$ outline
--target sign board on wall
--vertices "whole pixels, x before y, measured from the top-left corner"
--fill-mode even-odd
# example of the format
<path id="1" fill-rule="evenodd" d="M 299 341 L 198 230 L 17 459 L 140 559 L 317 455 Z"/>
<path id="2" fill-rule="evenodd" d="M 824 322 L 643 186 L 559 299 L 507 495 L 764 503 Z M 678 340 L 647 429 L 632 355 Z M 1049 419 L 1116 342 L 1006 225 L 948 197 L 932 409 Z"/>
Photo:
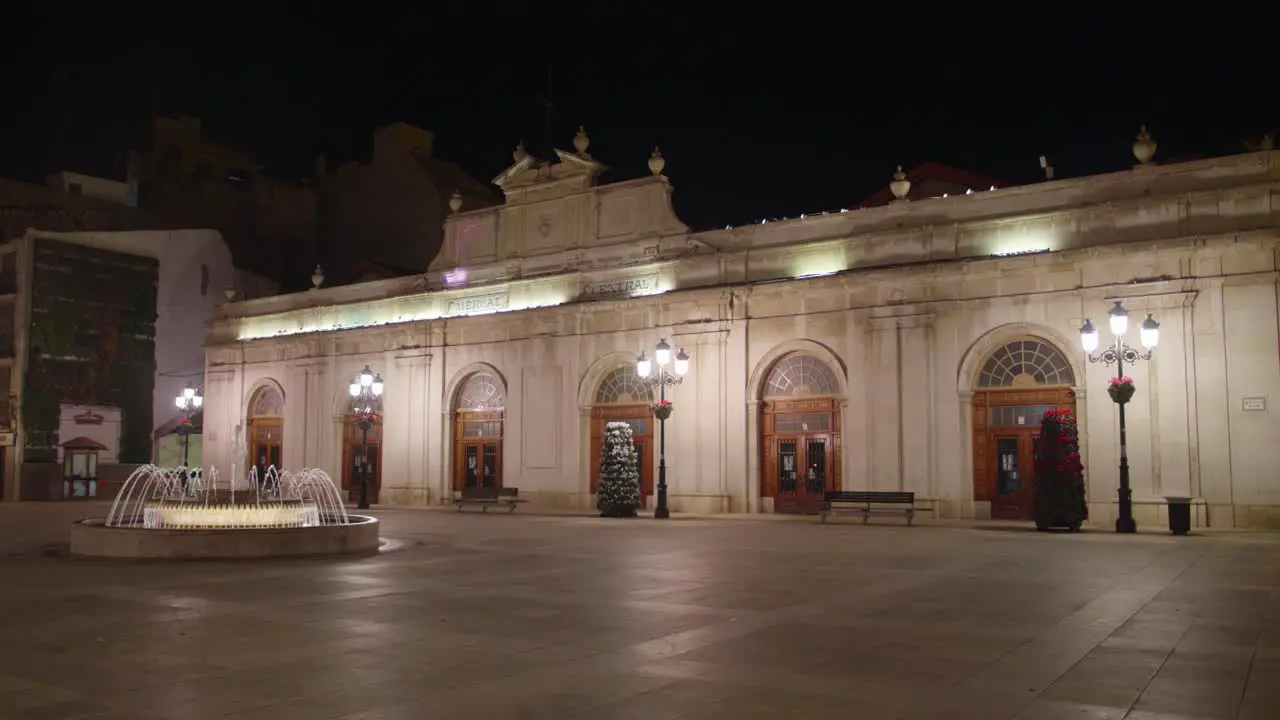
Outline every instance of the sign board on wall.
<path id="1" fill-rule="evenodd" d="M 1242 399 L 1242 411 L 1266 411 L 1266 397 L 1247 397 Z"/>
<path id="2" fill-rule="evenodd" d="M 659 288 L 659 274 L 654 274 L 641 276 L 612 281 L 595 283 L 587 283 L 583 285 L 581 296 L 584 299 L 591 299 L 595 300 L 616 297 L 628 297 L 656 292 Z"/>
<path id="3" fill-rule="evenodd" d="M 0 446 L 5 447 L 15 445 L 15 433 L 11 432 L 0 432 Z"/>
<path id="4" fill-rule="evenodd" d="M 509 293 L 498 293 L 496 294 L 480 295 L 449 300 L 447 315 L 459 315 L 494 312 L 505 310 L 509 307 Z"/>

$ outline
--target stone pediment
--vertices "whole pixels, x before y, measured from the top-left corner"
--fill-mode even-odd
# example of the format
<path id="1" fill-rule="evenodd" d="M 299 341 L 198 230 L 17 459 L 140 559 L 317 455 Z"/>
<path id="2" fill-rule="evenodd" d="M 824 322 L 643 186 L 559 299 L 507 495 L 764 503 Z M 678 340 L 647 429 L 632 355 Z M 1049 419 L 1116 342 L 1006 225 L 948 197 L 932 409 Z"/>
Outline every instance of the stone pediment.
<path id="1" fill-rule="evenodd" d="M 585 153 L 574 153 L 555 149 L 558 162 L 547 162 L 526 154 L 491 181 L 505 192 L 508 205 L 551 199 L 587 190 L 594 184 L 596 178 L 608 168 Z"/>

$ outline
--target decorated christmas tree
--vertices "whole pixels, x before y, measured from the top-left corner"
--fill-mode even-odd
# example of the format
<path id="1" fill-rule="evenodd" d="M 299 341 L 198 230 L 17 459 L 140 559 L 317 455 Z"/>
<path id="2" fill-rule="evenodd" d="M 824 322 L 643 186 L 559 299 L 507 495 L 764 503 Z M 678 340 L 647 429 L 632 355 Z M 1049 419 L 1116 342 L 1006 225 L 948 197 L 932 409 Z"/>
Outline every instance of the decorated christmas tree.
<path id="1" fill-rule="evenodd" d="M 632 439 L 632 430 L 629 424 L 622 422 L 611 422 L 606 425 L 601 463 L 597 505 L 602 517 L 633 517 L 641 503 L 638 459 Z"/>
<path id="2" fill-rule="evenodd" d="M 1036 464 L 1036 477 L 1034 517 L 1037 529 L 1066 528 L 1076 532 L 1088 517 L 1084 488 L 1083 467 L 1080 456 L 1076 420 L 1071 410 L 1052 410 L 1045 413 L 1042 420 Z"/>

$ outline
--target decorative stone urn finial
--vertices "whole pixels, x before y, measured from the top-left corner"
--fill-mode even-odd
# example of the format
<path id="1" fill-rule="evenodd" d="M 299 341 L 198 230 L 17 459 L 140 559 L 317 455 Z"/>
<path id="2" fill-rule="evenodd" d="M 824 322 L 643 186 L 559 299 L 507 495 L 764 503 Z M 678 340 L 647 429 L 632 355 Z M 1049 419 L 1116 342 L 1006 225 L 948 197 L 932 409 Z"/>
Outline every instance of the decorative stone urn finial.
<path id="1" fill-rule="evenodd" d="M 317 264 L 311 276 L 311 280 L 313 285 L 313 290 L 319 289 L 324 282 L 325 278 L 321 265 Z"/>
<path id="2" fill-rule="evenodd" d="M 665 167 L 665 159 L 662 155 L 658 146 L 656 146 L 648 160 L 648 166 L 651 172 L 655 176 L 660 176 Z"/>
<path id="3" fill-rule="evenodd" d="M 1156 141 L 1148 131 L 1145 125 L 1142 125 L 1136 140 L 1133 144 L 1132 150 L 1135 157 L 1141 165 L 1145 165 L 1150 164 L 1156 152 L 1158 146 Z"/>
<path id="4" fill-rule="evenodd" d="M 512 154 L 513 160 L 516 164 L 528 157 L 528 153 L 522 140 L 521 139 Z"/>
<path id="5" fill-rule="evenodd" d="M 912 184 L 907 178 L 901 165 L 899 165 L 890 184 L 890 189 L 897 201 L 907 201 L 907 196 L 911 188 Z"/>
<path id="6" fill-rule="evenodd" d="M 455 189 L 449 200 L 449 206 L 452 212 L 458 212 L 461 208 L 463 204 L 463 199 L 460 193 L 460 191 Z"/>
<path id="7" fill-rule="evenodd" d="M 591 141 L 585 132 L 584 126 L 580 126 L 576 135 L 573 140 L 574 147 L 579 155 L 586 155 L 587 149 Z"/>

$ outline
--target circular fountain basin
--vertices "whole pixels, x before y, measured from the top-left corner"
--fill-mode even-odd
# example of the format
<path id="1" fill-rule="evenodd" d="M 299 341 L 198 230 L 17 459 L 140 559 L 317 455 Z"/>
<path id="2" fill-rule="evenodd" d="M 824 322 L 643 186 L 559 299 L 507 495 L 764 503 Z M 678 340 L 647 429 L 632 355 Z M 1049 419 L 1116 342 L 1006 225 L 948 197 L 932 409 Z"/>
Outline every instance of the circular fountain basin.
<path id="1" fill-rule="evenodd" d="M 202 502 L 173 500 L 143 505 L 143 525 L 149 529 L 183 529 L 190 530 L 219 529 L 247 529 L 311 527 L 321 525 L 321 510 L 316 502 L 297 500 L 269 500 L 251 504 L 222 503 L 213 505 Z"/>
<path id="2" fill-rule="evenodd" d="M 305 527 L 204 528 L 200 529 L 148 528 L 141 525 L 107 526 L 103 517 L 73 522 L 70 535 L 70 552 L 75 557 L 137 560 L 246 559 L 290 558 L 368 554 L 377 552 L 379 545 L 379 523 L 375 517 L 348 514 L 348 524 L 323 524 Z"/>

